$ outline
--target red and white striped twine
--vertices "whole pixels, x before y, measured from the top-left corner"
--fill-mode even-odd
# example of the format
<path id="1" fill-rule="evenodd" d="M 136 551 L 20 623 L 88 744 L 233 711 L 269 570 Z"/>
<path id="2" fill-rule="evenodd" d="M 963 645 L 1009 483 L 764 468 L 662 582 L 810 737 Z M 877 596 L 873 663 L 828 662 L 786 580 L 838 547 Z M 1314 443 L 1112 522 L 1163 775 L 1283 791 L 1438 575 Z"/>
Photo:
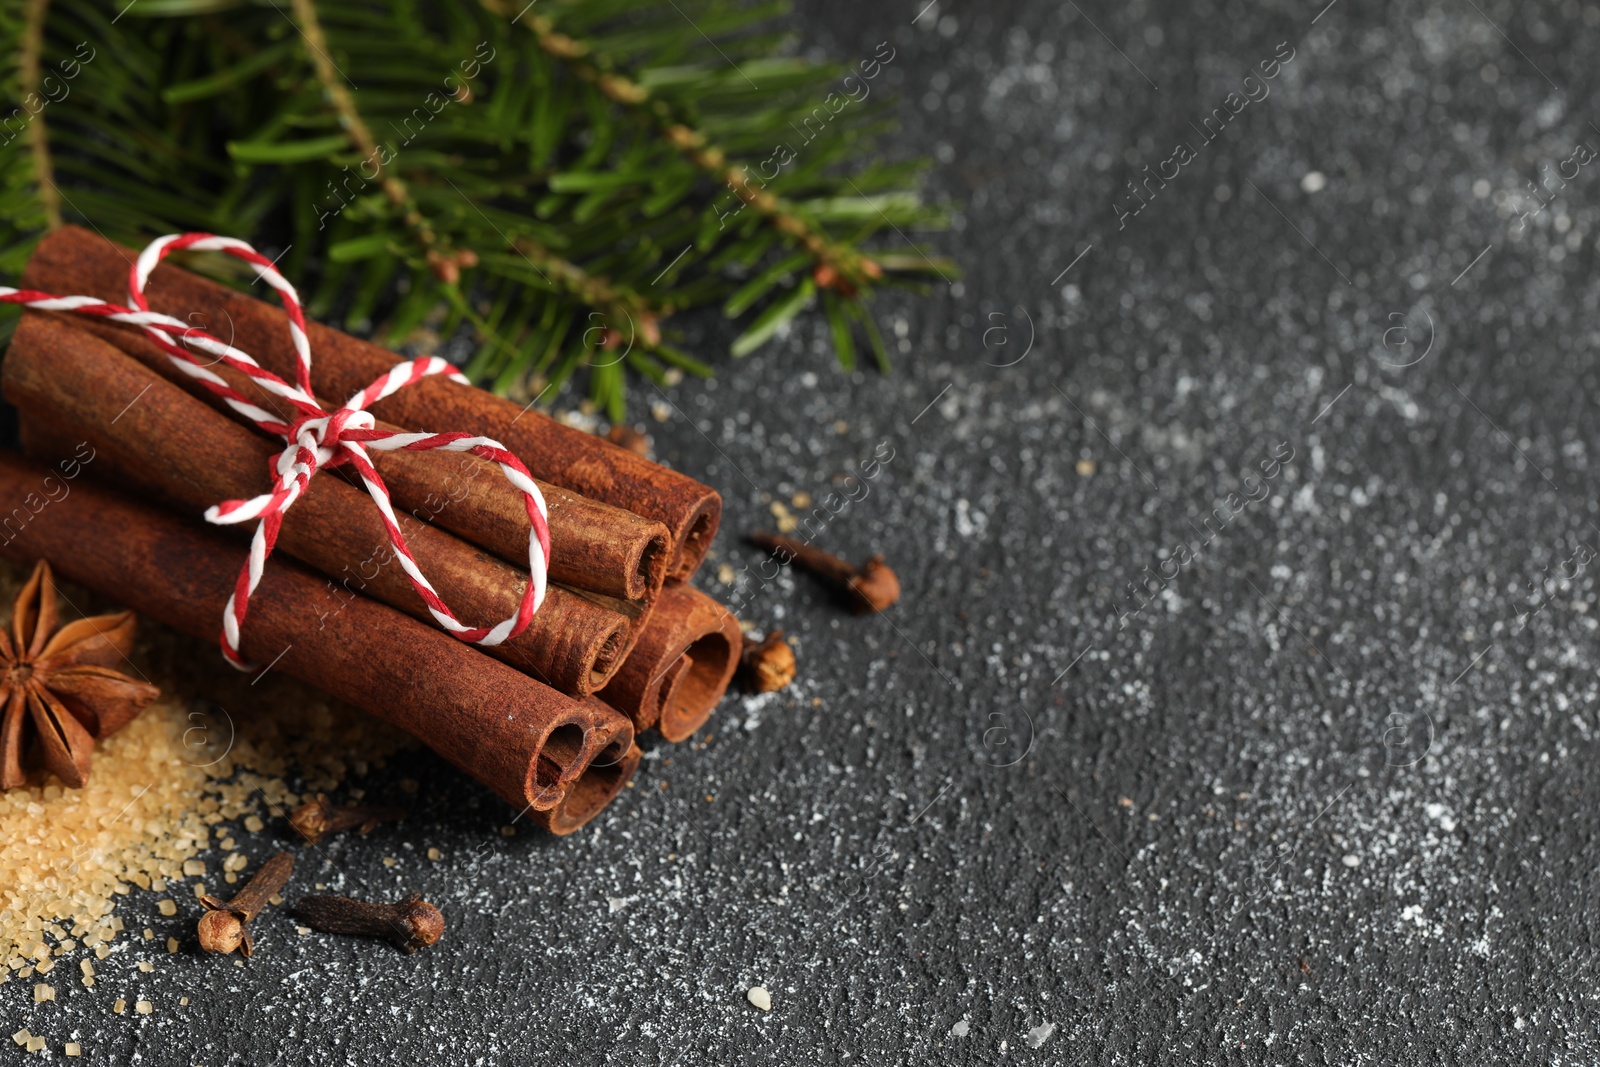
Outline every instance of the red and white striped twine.
<path id="1" fill-rule="evenodd" d="M 471 384 L 446 361 L 433 357 L 402 361 L 330 413 L 314 399 L 311 383 L 312 357 L 297 292 L 268 259 L 241 240 L 201 233 L 165 235 L 144 248 L 130 272 L 130 309 L 85 296 L 61 296 L 0 286 L 0 301 L 38 310 L 71 312 L 141 326 L 177 367 L 223 399 L 244 418 L 288 443 L 275 462 L 276 488 L 252 499 L 225 501 L 206 510 L 205 519 L 214 524 L 233 524 L 259 519 L 249 553 L 223 615 L 222 652 L 239 669 L 254 669 L 239 653 L 240 632 L 250 600 L 277 539 L 284 516 L 319 470 L 349 464 L 356 470 L 382 516 L 397 559 L 440 627 L 466 641 L 491 647 L 521 633 L 545 601 L 550 547 L 546 503 L 524 464 L 496 440 L 464 433 L 403 433 L 378 430 L 366 407 L 424 378 L 439 375 L 467 387 Z M 386 486 L 369 459 L 368 449 L 469 452 L 498 464 L 506 477 L 523 495 L 531 527 L 528 560 L 531 579 L 514 615 L 487 629 L 461 624 L 416 564 L 397 522 Z M 143 292 L 153 269 L 172 251 L 220 251 L 247 262 L 282 298 L 296 355 L 295 385 L 262 368 L 251 356 L 178 319 L 151 311 Z M 253 403 L 207 367 L 219 362 L 250 377 L 263 390 L 286 401 L 298 414 L 292 423 Z M 204 362 L 191 348 L 215 357 Z"/>

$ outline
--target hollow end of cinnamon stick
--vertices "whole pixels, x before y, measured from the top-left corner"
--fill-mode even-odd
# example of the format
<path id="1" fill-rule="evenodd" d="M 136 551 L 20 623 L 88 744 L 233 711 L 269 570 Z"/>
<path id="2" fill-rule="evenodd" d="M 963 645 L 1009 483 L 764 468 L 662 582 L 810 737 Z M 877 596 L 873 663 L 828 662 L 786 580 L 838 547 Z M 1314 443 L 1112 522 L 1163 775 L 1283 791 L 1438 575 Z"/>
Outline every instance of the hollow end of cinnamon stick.
<path id="1" fill-rule="evenodd" d="M 701 501 L 682 523 L 680 530 L 675 532 L 678 548 L 673 558 L 669 581 L 687 582 L 701 566 L 713 542 L 720 520 L 721 502 L 720 497 L 714 496 Z"/>
<path id="2" fill-rule="evenodd" d="M 653 599 L 667 579 L 669 567 L 674 559 L 670 537 L 663 533 L 638 542 L 636 551 L 632 560 L 630 584 L 628 598 L 634 600 Z"/>
<path id="3" fill-rule="evenodd" d="M 537 758 L 529 768 L 526 792 L 530 803 L 535 810 L 550 809 L 559 804 L 570 782 L 576 779 L 584 770 L 582 759 L 587 740 L 584 726 L 573 721 L 556 726 L 543 739 L 538 748 Z"/>
<path id="4" fill-rule="evenodd" d="M 594 761 L 564 794 L 560 803 L 549 809 L 532 811 L 531 817 L 546 830 L 559 837 L 570 834 L 588 823 L 617 796 L 632 778 L 642 758 L 642 752 L 637 745 L 630 743 L 629 748 L 612 762 Z"/>
<path id="5" fill-rule="evenodd" d="M 649 728 L 658 727 L 664 709 L 674 705 L 678 698 L 678 694 L 690 670 L 691 662 L 686 656 L 680 654 L 669 662 L 656 685 L 646 693 L 646 698 L 641 705 L 640 712 L 648 720 Z"/>
<path id="6" fill-rule="evenodd" d="M 738 662 L 742 639 L 736 620 L 728 614 L 726 626 L 696 639 L 680 657 L 687 664 L 678 683 L 661 708 L 657 729 L 670 742 L 684 741 L 706 723 L 726 691 Z"/>
<path id="7" fill-rule="evenodd" d="M 630 624 L 626 617 L 619 617 L 612 629 L 594 649 L 588 673 L 588 683 L 575 695 L 586 696 L 603 687 L 619 668 L 629 643 Z"/>
<path id="8" fill-rule="evenodd" d="M 706 722 L 730 684 L 743 644 L 737 620 L 719 603 L 690 585 L 667 585 L 630 655 L 600 696 L 631 718 L 638 730 L 656 728 L 670 741 L 684 740 Z"/>
<path id="9" fill-rule="evenodd" d="M 591 770 L 619 763 L 634 744 L 635 728 L 630 719 L 595 696 L 578 702 L 587 717 L 579 729 L 570 724 L 550 733 L 541 745 L 538 758 L 530 768 L 527 790 L 533 811 L 550 811 L 569 806 L 568 795 L 591 775 Z"/>

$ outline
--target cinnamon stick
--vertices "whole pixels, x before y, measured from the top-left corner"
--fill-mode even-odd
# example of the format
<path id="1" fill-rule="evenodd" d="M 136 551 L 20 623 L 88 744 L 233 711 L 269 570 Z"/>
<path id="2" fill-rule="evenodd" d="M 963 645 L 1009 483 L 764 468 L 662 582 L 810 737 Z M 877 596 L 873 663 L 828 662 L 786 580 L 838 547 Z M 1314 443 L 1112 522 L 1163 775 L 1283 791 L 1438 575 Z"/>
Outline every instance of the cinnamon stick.
<path id="1" fill-rule="evenodd" d="M 721 499 L 711 488 L 617 446 L 487 392 L 430 378 L 395 394 L 372 407 L 374 416 L 405 428 L 441 431 L 465 428 L 498 439 L 521 458 L 535 476 L 588 497 L 666 524 L 674 547 L 667 577 L 684 581 L 700 566 L 720 520 Z M 292 378 L 293 352 L 280 309 L 167 264 L 156 270 L 146 291 L 152 308 L 182 318 L 196 312 L 215 331 L 277 374 Z M 23 275 L 23 285 L 59 294 L 82 294 L 124 303 L 132 252 L 78 227 L 62 227 L 43 239 Z M 315 361 L 314 380 L 320 394 L 342 398 L 353 394 L 397 362 L 393 353 L 316 323 L 308 323 L 308 334 Z"/>
<path id="2" fill-rule="evenodd" d="M 647 613 L 666 576 L 672 547 L 665 526 L 536 479 L 547 504 L 552 544 L 551 581 L 629 603 L 633 614 Z M 372 457 L 398 505 L 515 564 L 527 560 L 527 520 L 523 498 L 506 482 L 496 464 L 465 453 L 374 451 Z M 173 366 L 168 356 L 141 332 L 89 317 L 60 315 L 60 320 L 97 336 L 228 416 L 236 417 L 221 399 Z M 209 368 L 261 406 L 292 420 L 294 414 L 284 402 L 258 389 L 248 378 L 219 363 Z M 379 421 L 377 428 L 391 431 L 398 428 Z"/>
<path id="3" fill-rule="evenodd" d="M 665 526 L 619 508 L 595 502 L 547 483 L 538 482 L 547 501 L 554 557 L 549 571 L 552 581 L 627 619 L 628 629 L 619 656 L 631 647 L 663 585 L 670 548 Z M 516 564 L 526 561 L 527 521 L 523 499 L 503 478 L 496 464 L 470 454 L 429 452 L 373 451 L 370 456 L 389 487 L 393 501 L 421 521 L 431 522 Z M 233 415 L 223 401 L 175 368 L 165 353 L 142 335 L 94 318 L 54 314 L 48 316 L 102 339 L 221 413 Z M 209 368 L 246 395 L 257 394 L 257 403 L 289 419 L 293 415 L 281 401 L 257 389 L 246 377 L 219 363 Z M 391 431 L 397 428 L 378 421 L 377 428 Z"/>
<path id="4" fill-rule="evenodd" d="M 91 474 L 154 493 L 194 517 L 221 500 L 252 497 L 271 488 L 271 461 L 278 451 L 267 440 L 197 400 L 110 345 L 60 319 L 29 312 L 21 320 L 0 373 L 5 396 L 22 414 L 24 444 L 37 459 L 67 454 L 78 441 L 88 441 L 100 456 Z M 281 549 L 331 578 L 345 598 L 362 592 L 434 626 L 432 615 L 395 559 L 381 516 L 366 493 L 325 474 L 316 478 L 284 518 L 279 540 Z M 631 624 L 626 616 L 554 586 L 524 632 L 484 651 L 568 694 L 591 694 L 620 668 Z M 398 520 L 418 563 L 462 622 L 492 624 L 515 613 L 529 575 L 432 526 L 401 513 Z"/>
<path id="5" fill-rule="evenodd" d="M 595 763 L 607 782 L 630 769 L 625 756 L 632 748 L 632 724 L 597 701 L 575 701 L 447 635 L 363 596 L 346 603 L 328 592 L 323 581 L 289 559 L 272 559 L 257 589 L 242 636 L 243 653 L 403 728 L 516 807 L 559 813 L 548 820 L 553 829 L 570 828 L 559 814 L 564 805 L 585 801 L 595 787 L 583 778 Z M 84 480 L 66 482 L 52 469 L 0 452 L 0 555 L 27 563 L 47 556 L 59 573 L 184 633 L 213 642 L 242 557 L 236 540 Z"/>
<path id="6" fill-rule="evenodd" d="M 631 728 L 629 720 L 599 699 L 591 697 L 585 702 L 613 733 L 611 742 L 601 748 L 582 774 L 569 788 L 558 805 L 548 809 L 536 809 L 529 813 L 538 824 L 556 836 L 569 834 L 589 821 L 614 799 L 632 778 L 642 758 L 642 752 L 634 740 L 633 729 L 622 731 L 615 721 L 620 719 Z"/>
<path id="7" fill-rule="evenodd" d="M 722 605 L 690 585 L 668 585 L 630 655 L 600 696 L 632 719 L 638 732 L 654 727 L 669 741 L 682 741 L 699 729 L 708 719 L 728 687 L 740 658 L 742 635 L 736 619 Z"/>

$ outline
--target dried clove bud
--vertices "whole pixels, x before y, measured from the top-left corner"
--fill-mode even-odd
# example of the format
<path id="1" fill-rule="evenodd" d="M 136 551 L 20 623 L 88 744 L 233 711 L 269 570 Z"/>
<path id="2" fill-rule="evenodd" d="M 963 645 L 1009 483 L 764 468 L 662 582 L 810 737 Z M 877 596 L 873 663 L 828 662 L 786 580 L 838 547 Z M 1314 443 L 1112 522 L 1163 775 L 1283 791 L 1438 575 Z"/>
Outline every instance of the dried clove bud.
<path id="1" fill-rule="evenodd" d="M 339 896 L 323 895 L 305 897 L 294 907 L 294 914 L 308 926 L 323 932 L 383 938 L 390 941 L 408 953 L 437 942 L 444 932 L 445 920 L 439 909 L 412 893 L 402 900 L 392 904 L 365 902 Z"/>
<path id="2" fill-rule="evenodd" d="M 396 807 L 357 805 L 335 808 L 324 794 L 319 793 L 314 800 L 302 805 L 289 816 L 289 824 L 312 845 L 329 835 L 353 829 L 364 835 L 371 832 L 381 822 L 398 820 L 404 816 L 404 810 Z"/>
<path id="3" fill-rule="evenodd" d="M 741 656 L 740 677 L 743 686 L 748 692 L 762 693 L 776 691 L 792 683 L 796 673 L 796 663 L 793 650 L 784 639 L 783 630 L 774 630 L 760 643 L 745 645 Z"/>
<path id="4" fill-rule="evenodd" d="M 747 536 L 750 543 L 771 553 L 783 562 L 791 562 L 817 576 L 837 591 L 855 612 L 861 614 L 881 612 L 899 600 L 900 586 L 897 576 L 880 555 L 875 555 L 858 568 L 835 556 L 796 539 L 772 533 L 758 531 Z"/>
<path id="5" fill-rule="evenodd" d="M 201 896 L 201 901 L 208 910 L 200 919 L 198 929 L 200 945 L 205 952 L 228 954 L 241 947 L 246 958 L 253 954 L 253 943 L 248 924 L 267 906 L 269 899 L 283 888 L 292 874 L 294 863 L 293 854 L 282 851 L 265 862 L 247 884 L 229 902 L 223 903 L 210 896 Z"/>

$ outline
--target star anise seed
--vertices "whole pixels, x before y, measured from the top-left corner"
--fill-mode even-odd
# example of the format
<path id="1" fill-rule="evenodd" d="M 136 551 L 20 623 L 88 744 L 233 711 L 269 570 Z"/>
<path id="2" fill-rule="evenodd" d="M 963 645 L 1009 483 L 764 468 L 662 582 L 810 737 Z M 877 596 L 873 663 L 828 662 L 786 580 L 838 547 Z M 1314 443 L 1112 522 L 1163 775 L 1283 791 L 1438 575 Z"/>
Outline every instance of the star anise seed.
<path id="1" fill-rule="evenodd" d="M 0 700 L 5 710 L 0 730 L 0 789 L 11 789 L 27 782 L 24 761 L 30 722 L 39 764 L 71 787 L 80 787 L 87 781 L 94 742 L 122 728 L 160 694 L 158 689 L 125 676 L 112 666 L 127 661 L 137 622 L 132 612 L 81 619 L 58 628 L 57 595 L 49 562 L 41 560 L 14 604 L 9 634 L 0 630 Z"/>

